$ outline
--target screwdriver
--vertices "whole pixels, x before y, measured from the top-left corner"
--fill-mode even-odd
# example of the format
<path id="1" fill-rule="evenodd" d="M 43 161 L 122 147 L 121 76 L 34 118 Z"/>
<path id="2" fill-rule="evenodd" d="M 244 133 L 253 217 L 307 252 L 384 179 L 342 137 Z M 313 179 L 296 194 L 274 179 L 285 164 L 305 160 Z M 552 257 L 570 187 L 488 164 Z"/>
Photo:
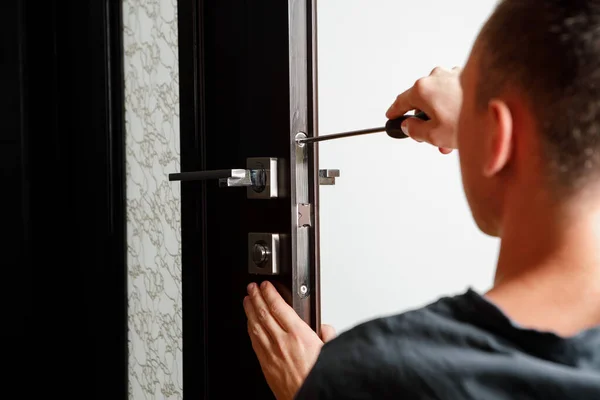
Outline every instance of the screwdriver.
<path id="1" fill-rule="evenodd" d="M 401 125 L 404 120 L 410 117 L 415 117 L 425 121 L 431 119 L 423 112 L 419 112 L 414 115 L 404 115 L 396 119 L 388 120 L 384 127 L 373 128 L 339 133 L 313 137 L 307 137 L 297 138 L 296 141 L 299 144 L 303 144 L 312 143 L 348 137 L 382 132 L 386 132 L 388 136 L 397 139 L 408 138 L 401 130 Z"/>

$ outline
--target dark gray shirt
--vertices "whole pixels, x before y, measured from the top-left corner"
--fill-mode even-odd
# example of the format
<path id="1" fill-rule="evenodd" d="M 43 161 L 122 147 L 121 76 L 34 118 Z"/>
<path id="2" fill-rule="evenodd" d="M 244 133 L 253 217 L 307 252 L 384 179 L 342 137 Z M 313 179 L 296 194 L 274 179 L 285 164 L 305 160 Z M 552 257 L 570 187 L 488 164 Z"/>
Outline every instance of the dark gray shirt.
<path id="1" fill-rule="evenodd" d="M 600 400 L 600 326 L 568 338 L 563 338 L 551 333 L 521 328 L 507 317 L 501 310 L 471 289 L 460 295 L 442 298 L 426 307 L 394 316 L 377 319 L 357 326 L 324 345 L 318 360 L 297 395 L 296 400 L 355 399 L 475 399 L 480 400 L 513 399 L 553 399 Z"/>

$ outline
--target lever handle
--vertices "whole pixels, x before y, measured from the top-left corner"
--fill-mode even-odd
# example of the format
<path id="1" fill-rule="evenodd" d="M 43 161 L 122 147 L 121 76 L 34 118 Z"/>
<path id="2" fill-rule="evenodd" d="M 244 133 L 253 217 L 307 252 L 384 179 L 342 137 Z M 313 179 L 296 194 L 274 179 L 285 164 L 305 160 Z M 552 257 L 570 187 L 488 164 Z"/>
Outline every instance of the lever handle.
<path id="1" fill-rule="evenodd" d="M 266 186 L 267 177 L 264 169 L 229 169 L 225 170 L 195 171 L 169 174 L 169 181 L 196 181 L 203 180 L 218 179 L 220 187 L 252 187 L 261 190 Z"/>
<path id="2" fill-rule="evenodd" d="M 388 135 L 389 136 L 396 139 L 401 139 L 409 137 L 403 133 L 401 127 L 402 122 L 408 118 L 418 118 L 422 120 L 427 121 L 431 119 L 422 111 L 414 115 L 404 115 L 398 118 L 392 120 L 388 120 L 385 127 L 385 130 Z"/>
<path id="3" fill-rule="evenodd" d="M 168 176 L 169 181 L 201 181 L 217 179 L 220 187 L 246 187 L 247 197 L 253 199 L 270 199 L 279 198 L 287 196 L 285 185 L 284 176 L 280 171 L 284 166 L 279 163 L 277 158 L 269 157 L 252 157 L 246 159 L 246 169 L 229 169 L 170 173 Z"/>
<path id="4" fill-rule="evenodd" d="M 246 177 L 248 171 L 244 169 L 225 169 L 223 170 L 198 171 L 175 173 L 169 174 L 169 181 L 193 181 L 215 179 L 240 178 Z"/>

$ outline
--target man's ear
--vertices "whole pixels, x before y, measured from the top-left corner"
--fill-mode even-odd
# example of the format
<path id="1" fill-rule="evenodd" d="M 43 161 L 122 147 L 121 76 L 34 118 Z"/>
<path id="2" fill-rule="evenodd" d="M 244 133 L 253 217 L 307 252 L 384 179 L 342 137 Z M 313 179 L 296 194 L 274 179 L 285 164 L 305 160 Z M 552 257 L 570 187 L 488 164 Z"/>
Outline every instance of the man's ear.
<path id="1" fill-rule="evenodd" d="M 486 139 L 486 153 L 484 159 L 483 172 L 485 177 L 491 177 L 497 174 L 505 168 L 511 156 L 513 149 L 513 119 L 509 108 L 504 102 L 497 100 L 490 100 L 488 107 L 488 122 L 489 124 L 488 135 Z"/>

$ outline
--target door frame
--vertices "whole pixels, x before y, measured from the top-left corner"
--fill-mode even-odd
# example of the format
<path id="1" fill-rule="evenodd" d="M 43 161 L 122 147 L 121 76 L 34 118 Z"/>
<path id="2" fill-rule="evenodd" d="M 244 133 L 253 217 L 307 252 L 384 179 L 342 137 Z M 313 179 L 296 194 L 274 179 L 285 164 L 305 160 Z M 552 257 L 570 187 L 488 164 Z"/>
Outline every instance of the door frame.
<path id="1" fill-rule="evenodd" d="M 207 332 L 207 229 L 206 182 L 200 182 L 195 188 L 182 184 L 181 191 L 182 309 L 183 367 L 183 385 L 185 396 L 194 399 L 208 399 Z M 178 26 L 178 41 L 180 96 L 180 171 L 207 170 L 204 85 L 204 37 L 202 28 L 204 19 L 204 0 L 177 0 Z"/>

